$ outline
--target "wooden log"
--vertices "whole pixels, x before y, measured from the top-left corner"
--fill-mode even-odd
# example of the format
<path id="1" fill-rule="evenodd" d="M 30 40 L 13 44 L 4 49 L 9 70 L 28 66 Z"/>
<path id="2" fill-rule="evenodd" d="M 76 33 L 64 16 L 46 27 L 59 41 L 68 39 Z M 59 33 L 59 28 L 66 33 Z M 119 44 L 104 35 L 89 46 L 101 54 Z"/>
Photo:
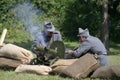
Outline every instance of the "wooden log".
<path id="1" fill-rule="evenodd" d="M 1 36 L 0 42 L 0 46 L 2 46 L 7 32 L 7 29 L 4 29 Z"/>

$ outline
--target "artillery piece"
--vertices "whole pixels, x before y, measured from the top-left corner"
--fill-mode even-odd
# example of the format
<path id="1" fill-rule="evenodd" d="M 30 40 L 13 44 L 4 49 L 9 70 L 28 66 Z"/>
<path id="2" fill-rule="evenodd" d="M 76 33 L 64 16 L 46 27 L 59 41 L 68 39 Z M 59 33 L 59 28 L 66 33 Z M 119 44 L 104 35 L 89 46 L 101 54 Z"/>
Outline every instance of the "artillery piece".
<path id="1" fill-rule="evenodd" d="M 54 41 L 50 46 L 50 48 L 42 47 L 38 45 L 34 45 L 34 48 L 31 50 L 36 54 L 36 58 L 35 58 L 32 60 L 31 60 L 30 64 L 35 65 L 40 64 L 47 65 L 51 65 L 53 62 L 59 58 L 64 58 L 65 51 L 65 47 L 63 42 L 61 41 Z"/>

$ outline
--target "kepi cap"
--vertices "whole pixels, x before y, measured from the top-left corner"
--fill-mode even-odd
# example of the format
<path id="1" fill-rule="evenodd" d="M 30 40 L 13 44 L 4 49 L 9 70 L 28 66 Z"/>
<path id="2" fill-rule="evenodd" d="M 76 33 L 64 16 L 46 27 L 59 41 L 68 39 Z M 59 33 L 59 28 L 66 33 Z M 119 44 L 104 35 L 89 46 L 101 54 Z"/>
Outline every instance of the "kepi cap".
<path id="1" fill-rule="evenodd" d="M 78 32 L 79 31 L 77 36 L 80 37 L 78 36 L 83 36 L 88 37 L 89 35 L 89 30 L 86 28 L 84 31 L 82 28 L 78 28 Z"/>
<path id="2" fill-rule="evenodd" d="M 55 28 L 53 24 L 51 23 L 53 22 L 49 22 L 45 21 L 44 24 L 44 28 L 46 31 L 53 32 L 55 31 Z"/>

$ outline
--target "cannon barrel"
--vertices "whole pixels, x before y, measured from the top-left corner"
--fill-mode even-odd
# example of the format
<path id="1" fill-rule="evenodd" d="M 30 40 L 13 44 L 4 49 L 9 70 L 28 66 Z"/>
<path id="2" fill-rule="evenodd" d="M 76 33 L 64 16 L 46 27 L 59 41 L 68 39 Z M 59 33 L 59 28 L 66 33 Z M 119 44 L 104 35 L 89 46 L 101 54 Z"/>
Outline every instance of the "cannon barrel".
<path id="1" fill-rule="evenodd" d="M 45 52 L 49 52 L 51 54 L 57 54 L 57 50 L 52 49 L 48 48 L 50 49 L 43 47 L 42 47 L 38 45 L 35 46 L 38 51 L 39 49 L 39 51 L 44 53 Z"/>

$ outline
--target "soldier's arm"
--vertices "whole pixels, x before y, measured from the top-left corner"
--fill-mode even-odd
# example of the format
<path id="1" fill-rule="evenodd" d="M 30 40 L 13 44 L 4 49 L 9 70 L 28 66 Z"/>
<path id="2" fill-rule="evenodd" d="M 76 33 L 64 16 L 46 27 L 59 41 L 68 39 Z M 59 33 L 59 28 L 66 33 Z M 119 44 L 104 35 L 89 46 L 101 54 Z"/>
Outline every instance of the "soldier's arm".
<path id="1" fill-rule="evenodd" d="M 83 54 L 85 54 L 89 49 L 90 51 L 91 45 L 88 41 L 84 41 L 86 42 L 81 43 L 79 47 L 74 51 L 73 50 L 73 54 L 75 57 L 79 57 Z"/>

